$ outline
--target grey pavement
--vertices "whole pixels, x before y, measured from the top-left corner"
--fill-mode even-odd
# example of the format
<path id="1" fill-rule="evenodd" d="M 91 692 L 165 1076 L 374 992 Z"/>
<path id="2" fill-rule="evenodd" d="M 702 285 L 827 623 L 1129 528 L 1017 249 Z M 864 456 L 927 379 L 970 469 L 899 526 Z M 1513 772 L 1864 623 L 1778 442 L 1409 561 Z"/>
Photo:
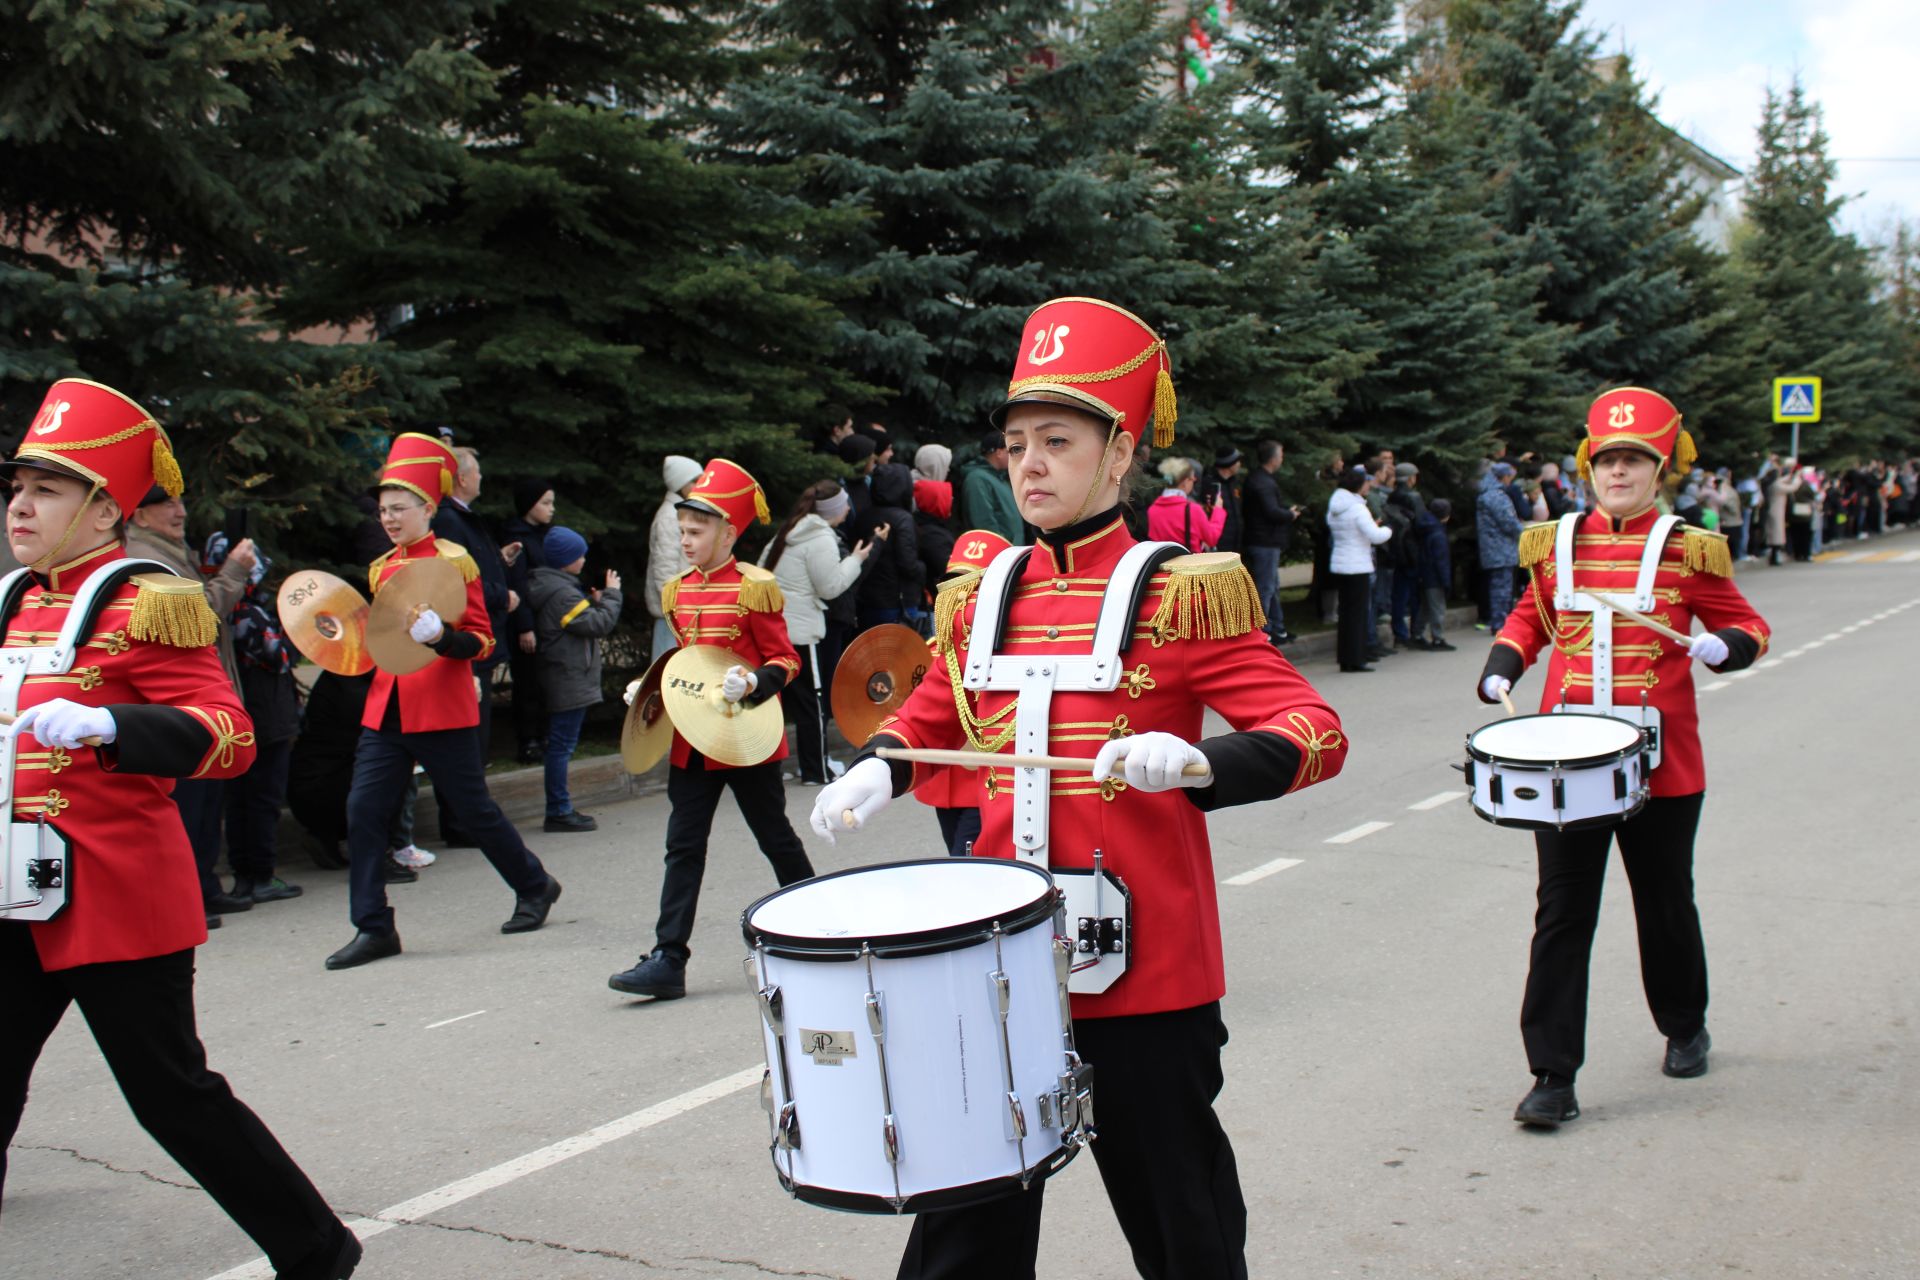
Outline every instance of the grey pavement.
<path id="1" fill-rule="evenodd" d="M 1883 559 L 1742 572 L 1741 583 L 1776 628 L 1773 652 L 1750 676 L 1721 680 L 1699 671 L 1710 784 L 1696 867 L 1714 985 L 1712 1072 L 1697 1081 L 1668 1080 L 1640 993 L 1626 886 L 1614 868 L 1596 949 L 1583 1117 L 1555 1135 L 1518 1131 L 1508 1116 L 1528 1083 L 1516 1025 L 1532 913 L 1532 840 L 1481 822 L 1459 798 L 1413 807 L 1458 788 L 1462 735 L 1493 717 L 1472 697 L 1485 634 L 1449 654 L 1396 656 L 1371 675 L 1340 675 L 1323 659 L 1302 667 L 1341 711 L 1355 748 L 1342 777 L 1294 797 L 1211 818 L 1218 875 L 1224 881 L 1285 857 L 1298 863 L 1220 891 L 1229 969 L 1227 1086 L 1220 1103 L 1251 1205 L 1250 1265 L 1254 1276 L 1491 1278 L 1910 1277 L 1920 1274 L 1917 1162 L 1920 905 L 1913 855 L 1916 820 L 1914 657 L 1920 650 L 1920 564 Z M 384 1278 L 891 1276 L 908 1223 L 808 1208 L 776 1189 L 754 1090 L 702 1087 L 758 1076 L 757 1018 L 739 969 L 738 911 L 773 884 L 735 811 L 721 810 L 686 1000 L 657 1005 L 623 999 L 603 982 L 647 946 L 659 882 L 664 796 L 605 807 L 595 836 L 528 836 L 567 888 L 549 926 L 533 936 L 500 936 L 512 897 L 474 851 L 450 851 L 415 884 L 393 888 L 405 956 L 336 975 L 320 961 L 349 937 L 342 874 L 294 867 L 307 896 L 231 918 L 200 953 L 199 1005 L 210 1056 L 345 1215 L 379 1216 L 359 1276 Z M 0 1276 L 74 1280 L 262 1275 L 253 1246 L 137 1128 L 77 1015 L 49 1043 L 11 1159 L 0 1247 Z M 1094 1279 L 1134 1275 L 1090 1160 L 1080 1160 L 1050 1187 L 1040 1275 Z M 808 839 L 819 870 L 937 853 L 932 813 L 906 800 L 833 849 Z M 800 824 L 815 792 L 792 787 L 788 813 Z M 1895 535 L 1885 550 L 1920 549 L 1920 535 Z"/>

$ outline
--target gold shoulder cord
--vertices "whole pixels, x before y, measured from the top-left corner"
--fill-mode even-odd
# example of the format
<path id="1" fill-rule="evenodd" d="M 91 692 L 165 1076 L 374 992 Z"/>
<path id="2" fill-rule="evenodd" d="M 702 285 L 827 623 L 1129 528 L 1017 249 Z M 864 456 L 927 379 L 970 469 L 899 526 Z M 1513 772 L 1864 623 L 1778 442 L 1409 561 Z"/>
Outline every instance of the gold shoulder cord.
<path id="1" fill-rule="evenodd" d="M 959 649 L 970 640 L 970 629 L 964 638 L 960 634 L 966 601 L 976 588 L 980 575 L 950 585 L 936 599 L 937 610 L 936 631 L 946 664 L 959 722 L 972 748 L 987 753 L 997 753 L 1014 738 L 1018 722 L 996 728 L 1017 711 L 1017 696 L 997 712 L 984 718 L 979 717 L 968 699 L 958 656 Z"/>

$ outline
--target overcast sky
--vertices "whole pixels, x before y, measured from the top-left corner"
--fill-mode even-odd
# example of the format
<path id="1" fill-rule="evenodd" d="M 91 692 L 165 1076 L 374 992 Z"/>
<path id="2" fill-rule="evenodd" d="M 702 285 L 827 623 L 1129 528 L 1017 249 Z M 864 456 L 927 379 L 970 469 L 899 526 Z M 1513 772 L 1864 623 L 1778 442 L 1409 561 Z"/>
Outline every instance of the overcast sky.
<path id="1" fill-rule="evenodd" d="M 1833 156 L 1839 159 L 1838 190 L 1860 197 L 1842 216 L 1847 228 L 1872 239 L 1896 216 L 1920 222 L 1920 0 L 1585 0 L 1584 23 L 1605 34 L 1604 52 L 1630 51 L 1640 76 L 1658 96 L 1663 121 L 1744 171 L 1750 167 L 1765 87 L 1785 88 L 1797 68 L 1811 96 L 1823 106 Z"/>

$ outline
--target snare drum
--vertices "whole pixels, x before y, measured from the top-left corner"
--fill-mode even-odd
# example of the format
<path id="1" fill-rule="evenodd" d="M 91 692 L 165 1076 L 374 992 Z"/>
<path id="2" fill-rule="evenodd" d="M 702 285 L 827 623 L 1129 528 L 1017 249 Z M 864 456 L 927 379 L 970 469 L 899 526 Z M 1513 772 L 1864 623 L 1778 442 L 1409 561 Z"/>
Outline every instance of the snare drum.
<path id="1" fill-rule="evenodd" d="M 801 1200 L 844 1210 L 899 1213 L 963 1206 L 1018 1191 L 1062 1168 L 1092 1135 L 1091 1073 L 1073 1053 L 1066 987 L 1073 950 L 1062 934 L 1061 895 L 1042 868 L 995 859 L 942 859 L 859 868 L 803 881 L 763 898 L 743 914 L 748 976 L 758 998 L 767 1063 L 761 1096 L 770 1118 L 772 1159 L 782 1186 Z"/>
<path id="2" fill-rule="evenodd" d="M 1536 714 L 1508 718 L 1483 727 L 1467 737 L 1465 772 L 1475 812 L 1493 824 L 1532 829 L 1564 830 L 1615 824 L 1635 815 L 1648 798 L 1645 732 L 1639 726 L 1609 716 Z"/>

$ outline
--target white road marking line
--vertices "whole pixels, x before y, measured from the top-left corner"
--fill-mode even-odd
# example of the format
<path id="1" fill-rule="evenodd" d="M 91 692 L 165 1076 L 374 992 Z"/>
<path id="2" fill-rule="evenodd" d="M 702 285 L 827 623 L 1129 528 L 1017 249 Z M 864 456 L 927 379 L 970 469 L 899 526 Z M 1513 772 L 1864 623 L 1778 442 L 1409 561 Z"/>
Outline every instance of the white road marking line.
<path id="1" fill-rule="evenodd" d="M 1899 564 L 1912 563 L 1920 560 L 1920 551 L 1906 551 L 1894 557 L 1889 563 Z"/>
<path id="2" fill-rule="evenodd" d="M 1325 844 L 1349 844 L 1394 825 L 1387 821 L 1370 821 L 1326 839 Z"/>
<path id="3" fill-rule="evenodd" d="M 1830 633 L 1821 638 L 1821 643 L 1831 642 L 1840 638 L 1840 632 Z"/>
<path id="4" fill-rule="evenodd" d="M 1459 790 L 1451 790 L 1446 792 L 1440 793 L 1408 806 L 1409 810 L 1416 811 L 1426 811 L 1441 807 L 1452 801 L 1464 798 L 1466 792 Z"/>
<path id="5" fill-rule="evenodd" d="M 488 1011 L 483 1009 L 426 1025 L 425 1029 L 435 1029 L 484 1014 Z"/>
<path id="6" fill-rule="evenodd" d="M 1730 684 L 1730 680 L 1722 679 L 1701 687 L 1700 692 L 1709 692 L 1724 688 Z"/>
<path id="7" fill-rule="evenodd" d="M 1860 629 L 1860 624 L 1856 623 L 1842 628 L 1841 634 L 1850 634 Z"/>
<path id="8" fill-rule="evenodd" d="M 1783 659 L 1779 657 L 1772 657 L 1758 664 L 1758 669 L 1765 669 L 1780 665 Z"/>
<path id="9" fill-rule="evenodd" d="M 1301 864 L 1302 859 L 1281 857 L 1274 859 L 1264 864 L 1226 879 L 1223 883 L 1233 886 L 1242 886 L 1249 885 L 1276 873 Z"/>
<path id="10" fill-rule="evenodd" d="M 352 1220 L 346 1224 L 363 1242 L 395 1227 L 417 1221 L 451 1206 L 659 1124 L 760 1082 L 764 1067 L 755 1065 L 589 1130 L 387 1208 L 373 1218 Z M 215 1276 L 211 1280 L 270 1280 L 274 1270 L 265 1258 L 258 1258 Z"/>
<path id="11" fill-rule="evenodd" d="M 1749 678 L 1759 673 L 1757 668 L 1749 668 L 1729 673 L 1729 679 L 1735 680 Z"/>

